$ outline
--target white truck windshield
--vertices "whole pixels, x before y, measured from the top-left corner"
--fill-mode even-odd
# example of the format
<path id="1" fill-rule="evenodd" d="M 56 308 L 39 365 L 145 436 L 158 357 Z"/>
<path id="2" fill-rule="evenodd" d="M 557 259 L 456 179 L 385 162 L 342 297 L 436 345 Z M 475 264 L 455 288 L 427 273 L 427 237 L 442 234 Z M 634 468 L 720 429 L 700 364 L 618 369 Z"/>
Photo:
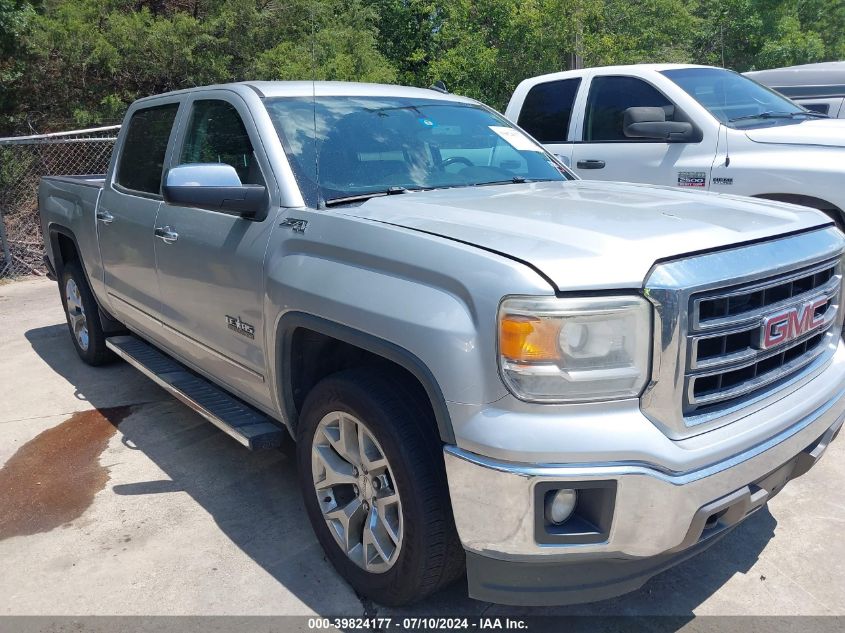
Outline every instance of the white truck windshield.
<path id="1" fill-rule="evenodd" d="M 489 184 L 557 180 L 566 180 L 571 177 L 543 148 L 500 116 L 477 105 L 450 101 L 386 97 L 299 97 L 266 99 L 264 103 L 284 146 L 307 203 L 316 207 L 318 201 L 333 204 L 379 195 L 413 190 L 476 186 Z"/>
<path id="2" fill-rule="evenodd" d="M 662 73 L 695 99 L 723 124 L 738 128 L 744 128 L 777 125 L 804 120 L 821 115 L 806 110 L 787 98 L 743 76 L 728 70 L 713 68 L 685 68 L 662 71 Z"/>

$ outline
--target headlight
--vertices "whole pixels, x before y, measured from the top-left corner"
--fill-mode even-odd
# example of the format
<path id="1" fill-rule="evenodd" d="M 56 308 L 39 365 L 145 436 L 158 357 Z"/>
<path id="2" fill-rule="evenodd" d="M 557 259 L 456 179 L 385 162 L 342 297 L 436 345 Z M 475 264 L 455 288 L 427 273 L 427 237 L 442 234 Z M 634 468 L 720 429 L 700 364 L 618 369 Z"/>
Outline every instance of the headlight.
<path id="1" fill-rule="evenodd" d="M 639 396 L 647 382 L 651 345 L 651 306 L 644 298 L 636 296 L 609 296 L 572 298 L 540 297 L 517 297 L 504 300 L 499 309 L 499 359 L 502 376 L 511 391 L 518 397 L 525 400 L 558 402 L 618 399 Z"/>

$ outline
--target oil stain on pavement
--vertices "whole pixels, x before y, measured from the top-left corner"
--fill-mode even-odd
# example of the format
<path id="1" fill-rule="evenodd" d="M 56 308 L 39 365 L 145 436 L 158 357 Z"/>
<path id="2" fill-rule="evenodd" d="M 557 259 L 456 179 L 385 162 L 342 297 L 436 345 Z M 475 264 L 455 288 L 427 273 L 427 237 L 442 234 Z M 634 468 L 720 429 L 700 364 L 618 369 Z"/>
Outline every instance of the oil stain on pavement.
<path id="1" fill-rule="evenodd" d="M 76 519 L 91 505 L 97 492 L 103 489 L 109 479 L 109 469 L 99 464 L 99 457 L 116 431 L 118 424 L 132 412 L 131 406 L 88 410 L 77 413 L 58 425 L 44 431 L 21 447 L 0 469 L 0 541 L 11 537 L 47 532 Z"/>

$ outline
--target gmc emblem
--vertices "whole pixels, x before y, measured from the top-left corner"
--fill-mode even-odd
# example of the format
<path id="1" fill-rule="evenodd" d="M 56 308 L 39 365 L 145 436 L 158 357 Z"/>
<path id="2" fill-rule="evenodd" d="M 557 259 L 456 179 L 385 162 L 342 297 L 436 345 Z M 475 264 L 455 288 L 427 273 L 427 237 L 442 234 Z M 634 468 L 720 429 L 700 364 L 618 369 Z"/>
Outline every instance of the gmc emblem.
<path id="1" fill-rule="evenodd" d="M 826 297 L 820 297 L 806 301 L 800 305 L 763 317 L 759 348 L 763 351 L 793 340 L 824 325 L 828 320 L 826 311 L 817 315 L 818 309 L 826 305 L 830 300 Z"/>

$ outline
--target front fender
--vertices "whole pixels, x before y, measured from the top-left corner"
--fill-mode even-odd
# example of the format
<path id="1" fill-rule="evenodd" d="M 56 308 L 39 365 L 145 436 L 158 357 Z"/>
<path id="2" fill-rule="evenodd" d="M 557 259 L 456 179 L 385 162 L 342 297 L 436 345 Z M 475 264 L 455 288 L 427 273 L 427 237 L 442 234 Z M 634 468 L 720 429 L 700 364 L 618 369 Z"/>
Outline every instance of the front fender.
<path id="1" fill-rule="evenodd" d="M 480 404 L 496 401 L 508 393 L 498 374 L 496 351 L 496 314 L 501 298 L 507 294 L 554 294 L 548 283 L 528 267 L 503 256 L 448 239 L 382 223 L 323 212 L 297 210 L 291 214 L 307 222 L 307 232 L 275 231 L 267 259 L 266 314 L 277 345 L 267 345 L 273 354 L 269 368 L 274 373 L 280 410 L 289 411 L 285 393 L 283 337 L 291 324 L 301 322 L 303 317 L 314 318 L 333 331 L 354 338 L 349 342 L 366 348 L 367 342 L 377 348 L 370 350 L 401 364 L 422 380 L 437 410 L 448 402 Z"/>
<path id="2" fill-rule="evenodd" d="M 845 189 L 840 185 L 845 174 L 845 149 L 811 146 L 783 146 L 744 142 L 740 147 L 730 146 L 730 166 L 714 166 L 712 191 L 796 203 L 820 209 L 818 202 L 827 203 L 823 208 L 845 210 Z"/>
<path id="3" fill-rule="evenodd" d="M 377 337 L 323 318 L 301 312 L 291 311 L 280 316 L 276 328 L 276 353 L 281 365 L 279 377 L 290 375 L 293 336 L 297 329 L 304 328 L 344 342 L 391 361 L 409 371 L 422 384 L 431 403 L 441 439 L 445 443 L 454 444 L 456 440 L 445 398 L 438 382 L 423 361 L 407 350 Z M 294 398 L 290 380 L 282 380 L 277 387 L 287 408 L 285 415 L 286 419 L 293 419 L 296 413 L 292 405 Z"/>

